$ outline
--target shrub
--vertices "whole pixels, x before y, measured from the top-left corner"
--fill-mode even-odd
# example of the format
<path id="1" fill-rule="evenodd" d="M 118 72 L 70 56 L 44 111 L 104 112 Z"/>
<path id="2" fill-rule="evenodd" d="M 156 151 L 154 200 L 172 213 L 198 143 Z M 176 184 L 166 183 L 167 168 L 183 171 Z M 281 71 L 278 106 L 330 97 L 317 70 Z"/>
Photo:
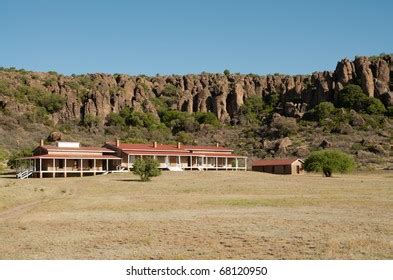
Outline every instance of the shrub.
<path id="1" fill-rule="evenodd" d="M 158 97 L 154 97 L 150 99 L 152 103 L 155 107 L 156 109 L 159 113 L 162 113 L 168 110 L 168 104 L 165 99 L 166 98 Z"/>
<path id="2" fill-rule="evenodd" d="M 56 112 L 60 110 L 64 107 L 65 103 L 65 98 L 58 95 L 53 94 L 46 92 L 45 91 L 36 101 L 37 105 L 42 107 L 46 109 L 47 112 L 52 113 Z"/>
<path id="3" fill-rule="evenodd" d="M 354 161 L 352 157 L 340 151 L 336 150 L 324 150 L 320 151 L 316 151 L 311 153 L 309 157 L 305 160 L 304 167 L 306 171 L 321 172 L 327 177 L 331 177 L 334 172 L 345 173 L 353 170 L 355 165 Z"/>
<path id="4" fill-rule="evenodd" d="M 193 135 L 192 134 L 187 132 L 181 131 L 176 136 L 176 141 L 179 142 L 186 144 L 190 144 L 190 145 L 194 143 Z"/>
<path id="5" fill-rule="evenodd" d="M 160 120 L 156 116 L 151 113 L 148 113 L 136 111 L 129 107 L 126 107 L 121 110 L 119 114 L 113 113 L 109 114 L 108 125 L 124 125 L 138 127 L 145 127 L 149 129 L 155 129 L 161 127 Z"/>
<path id="6" fill-rule="evenodd" d="M 192 115 L 186 112 L 183 112 L 175 110 L 170 110 L 161 114 L 161 120 L 167 127 L 171 128 L 172 132 L 175 134 L 181 131 L 193 132 L 198 130 L 199 128 L 199 124 L 197 123 Z"/>
<path id="7" fill-rule="evenodd" d="M 362 109 L 362 104 L 367 98 L 367 96 L 363 91 L 360 86 L 351 84 L 345 86 L 343 90 L 339 93 L 337 102 L 339 107 L 350 108 L 359 111 Z"/>
<path id="8" fill-rule="evenodd" d="M 257 125 L 261 125 L 262 121 L 265 116 L 267 111 L 265 105 L 265 104 L 262 98 L 258 96 L 252 96 L 247 98 L 244 102 L 244 103 L 240 108 L 239 112 L 240 116 L 240 122 L 244 124 Z"/>
<path id="9" fill-rule="evenodd" d="M 386 111 L 386 115 L 390 117 L 393 117 L 393 106 L 389 106 Z"/>
<path id="10" fill-rule="evenodd" d="M 17 160 L 21 158 L 31 156 L 32 154 L 32 150 L 30 149 L 25 149 L 21 150 L 18 150 L 14 151 L 9 155 L 7 165 L 9 167 L 14 170 L 17 166 L 18 165 Z M 22 162 L 19 162 L 19 164 L 26 164 L 26 162 Z"/>
<path id="11" fill-rule="evenodd" d="M 313 110 L 314 118 L 319 121 L 320 121 L 331 116 L 331 115 L 335 110 L 335 109 L 334 105 L 330 102 L 321 102 L 321 103 L 314 107 Z"/>
<path id="12" fill-rule="evenodd" d="M 223 71 L 224 75 L 229 76 L 230 75 L 230 71 L 227 69 L 226 69 Z"/>
<path id="13" fill-rule="evenodd" d="M 368 97 L 362 90 L 360 86 L 352 84 L 345 86 L 343 90 L 339 93 L 337 105 L 341 107 L 353 109 L 359 112 L 364 112 L 370 114 L 383 114 L 386 110 L 384 106 L 380 100 L 372 97 Z"/>
<path id="14" fill-rule="evenodd" d="M 91 114 L 87 114 L 83 117 L 82 124 L 83 126 L 91 128 L 94 127 L 98 126 L 99 122 L 99 118 L 98 117 Z"/>
<path id="15" fill-rule="evenodd" d="M 209 124 L 214 126 L 218 126 L 220 124 L 215 114 L 211 112 L 196 112 L 195 114 L 194 112 L 195 120 L 200 124 Z"/>
<path id="16" fill-rule="evenodd" d="M 109 114 L 107 118 L 107 124 L 111 126 L 123 126 L 125 125 L 125 121 L 123 117 L 118 113 L 115 113 L 113 112 Z"/>
<path id="17" fill-rule="evenodd" d="M 275 131 L 278 135 L 276 136 L 281 137 L 287 137 L 291 135 L 296 134 L 298 130 L 298 126 L 295 118 L 290 118 L 282 117 L 275 120 L 271 123 L 271 126 Z"/>
<path id="18" fill-rule="evenodd" d="M 267 106 L 272 110 L 276 107 L 277 107 L 280 101 L 280 95 L 277 93 L 271 93 L 273 94 L 266 95 L 264 98 L 264 100 Z"/>
<path id="19" fill-rule="evenodd" d="M 140 159 L 140 158 L 136 160 L 135 161 L 133 165 L 133 173 L 140 176 L 141 181 L 150 181 L 151 177 L 155 177 L 161 175 L 161 171 L 159 168 L 159 162 L 156 160 L 150 158 L 146 159 Z"/>
<path id="20" fill-rule="evenodd" d="M 364 101 L 365 111 L 366 113 L 371 114 L 384 114 L 386 111 L 385 107 L 382 102 L 378 99 L 370 97 Z"/>
<path id="21" fill-rule="evenodd" d="M 38 106 L 43 107 L 49 113 L 53 113 L 58 111 L 62 109 L 65 104 L 66 98 L 56 94 L 51 93 L 45 90 L 39 88 L 26 86 L 22 85 L 24 86 L 19 86 L 16 92 L 14 97 L 19 101 L 24 102 L 29 101 L 33 102 Z"/>
<path id="22" fill-rule="evenodd" d="M 169 83 L 165 85 L 163 90 L 162 93 L 166 96 L 177 96 L 178 94 L 178 90 L 176 86 L 172 84 L 169 84 Z"/>

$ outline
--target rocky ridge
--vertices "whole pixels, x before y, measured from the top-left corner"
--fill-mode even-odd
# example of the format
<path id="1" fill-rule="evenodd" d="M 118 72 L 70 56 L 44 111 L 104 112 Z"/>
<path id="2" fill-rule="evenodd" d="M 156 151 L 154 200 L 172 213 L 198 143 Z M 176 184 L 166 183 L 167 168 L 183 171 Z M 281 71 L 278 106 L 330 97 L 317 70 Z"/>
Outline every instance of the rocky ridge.
<path id="1" fill-rule="evenodd" d="M 111 75 L 98 73 L 78 76 L 63 76 L 56 73 L 21 72 L 0 71 L 0 80 L 5 81 L 15 88 L 22 84 L 31 87 L 36 87 L 65 98 L 65 105 L 62 109 L 52 114 L 54 123 L 62 123 L 70 121 L 80 121 L 87 115 L 95 116 L 103 124 L 110 112 L 118 112 L 126 106 L 147 112 L 157 113 L 153 98 L 171 95 L 174 101 L 171 108 L 188 112 L 213 112 L 222 123 L 235 122 L 236 114 L 246 98 L 250 96 L 265 96 L 277 93 L 280 97 L 282 114 L 291 117 L 301 117 L 304 112 L 323 101 L 334 101 L 343 87 L 350 83 L 359 84 L 365 93 L 370 96 L 378 98 L 387 106 L 393 105 L 393 85 L 392 80 L 393 72 L 392 55 L 386 55 L 373 58 L 363 57 L 357 57 L 352 61 L 345 59 L 338 62 L 335 71 L 316 72 L 309 75 L 298 75 L 292 76 L 275 74 L 266 76 L 233 74 L 212 74 L 206 73 L 185 75 L 157 76 L 153 77 L 141 76 L 131 76 L 120 74 Z M 0 93 L 0 108 L 22 113 L 29 110 L 29 106 L 15 102 L 12 96 Z"/>

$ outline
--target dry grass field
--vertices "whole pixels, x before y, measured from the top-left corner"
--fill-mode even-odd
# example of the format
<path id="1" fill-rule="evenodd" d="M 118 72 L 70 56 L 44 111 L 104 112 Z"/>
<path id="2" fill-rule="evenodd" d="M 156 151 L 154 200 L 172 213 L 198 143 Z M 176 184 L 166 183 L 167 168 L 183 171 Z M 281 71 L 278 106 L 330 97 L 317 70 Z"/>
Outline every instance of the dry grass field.
<path id="1" fill-rule="evenodd" d="M 165 172 L 161 176 L 148 183 L 139 182 L 135 176 L 130 174 L 116 174 L 85 178 L 17 180 L 0 176 L 0 259 L 6 259 L 393 259 L 393 172 L 371 174 L 339 175 L 332 178 L 324 178 L 320 175 L 282 176 L 251 172 Z"/>

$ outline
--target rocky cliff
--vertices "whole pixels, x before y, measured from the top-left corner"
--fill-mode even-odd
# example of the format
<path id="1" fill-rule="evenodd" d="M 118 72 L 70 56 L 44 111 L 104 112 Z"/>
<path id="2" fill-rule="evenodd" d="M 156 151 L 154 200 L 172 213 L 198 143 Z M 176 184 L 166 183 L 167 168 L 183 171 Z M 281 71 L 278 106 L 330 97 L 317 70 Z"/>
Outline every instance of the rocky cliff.
<path id="1" fill-rule="evenodd" d="M 221 122 L 230 122 L 235 118 L 236 114 L 246 98 L 250 96 L 264 96 L 276 93 L 280 95 L 282 113 L 288 116 L 300 116 L 308 109 L 323 101 L 334 101 L 344 86 L 350 83 L 359 84 L 367 95 L 381 99 L 386 106 L 393 105 L 393 67 L 391 54 L 372 58 L 364 57 L 358 57 L 353 61 L 346 59 L 341 60 L 334 71 L 316 72 L 310 75 L 301 75 L 291 76 L 275 74 L 266 76 L 233 74 L 210 74 L 159 76 L 154 77 L 121 75 L 95 74 L 65 76 L 50 72 L 44 73 L 21 71 L 0 71 L 0 81 L 8 86 L 0 90 L 0 108 L 19 112 L 29 110 L 29 105 L 24 105 L 17 102 L 12 94 L 7 94 L 7 89 L 17 89 L 20 85 L 43 90 L 64 97 L 65 106 L 51 115 L 55 123 L 81 120 L 87 115 L 96 116 L 103 124 L 110 112 L 118 112 L 123 108 L 127 106 L 148 112 L 157 113 L 153 102 L 154 98 L 169 97 L 173 99 L 172 108 L 189 112 L 214 112 Z"/>

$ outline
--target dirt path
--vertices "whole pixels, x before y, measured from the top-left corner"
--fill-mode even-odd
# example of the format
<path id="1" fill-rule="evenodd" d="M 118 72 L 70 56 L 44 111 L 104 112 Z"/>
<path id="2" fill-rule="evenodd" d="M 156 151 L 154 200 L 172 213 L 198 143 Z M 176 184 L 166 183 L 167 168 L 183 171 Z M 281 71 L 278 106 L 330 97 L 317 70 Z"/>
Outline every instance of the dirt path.
<path id="1" fill-rule="evenodd" d="M 18 217 L 19 216 L 33 209 L 40 204 L 46 202 L 50 200 L 38 200 L 40 201 L 35 201 L 23 204 L 17 206 L 6 210 L 2 212 L 0 212 L 0 221 Z"/>

